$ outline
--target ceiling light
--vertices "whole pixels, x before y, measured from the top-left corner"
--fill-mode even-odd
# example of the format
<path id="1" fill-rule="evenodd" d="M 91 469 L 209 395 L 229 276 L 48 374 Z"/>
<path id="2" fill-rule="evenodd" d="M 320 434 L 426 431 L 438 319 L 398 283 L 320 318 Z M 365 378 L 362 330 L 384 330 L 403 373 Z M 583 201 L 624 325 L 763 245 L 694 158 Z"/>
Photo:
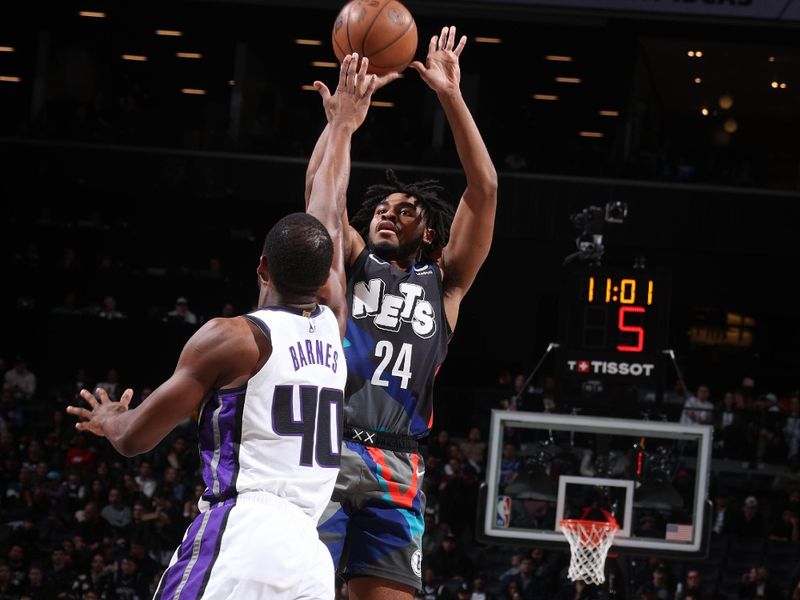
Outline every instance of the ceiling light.
<path id="1" fill-rule="evenodd" d="M 557 101 L 559 97 L 557 95 L 547 94 L 533 94 L 533 98 L 536 100 L 547 101 Z"/>
<path id="2" fill-rule="evenodd" d="M 370 104 L 371 106 L 387 108 L 391 108 L 395 106 L 395 102 L 383 101 L 371 101 Z"/>
<path id="3" fill-rule="evenodd" d="M 203 89 L 191 88 L 182 88 L 180 93 L 191 95 L 206 95 L 207 91 Z"/>
<path id="4" fill-rule="evenodd" d="M 599 115 L 603 116 L 614 117 L 618 117 L 620 113 L 618 112 L 620 111 L 612 110 L 599 110 Z"/>
<path id="5" fill-rule="evenodd" d="M 780 89 L 786 89 L 787 85 L 785 82 L 783 82 L 779 84 Z"/>
<path id="6" fill-rule="evenodd" d="M 157 29 L 154 33 L 159 36 L 174 37 L 183 37 L 183 32 L 177 30 Z"/>
<path id="7" fill-rule="evenodd" d="M 186 52 L 177 52 L 176 55 L 178 58 L 195 59 L 199 59 L 203 58 L 201 53 Z"/>
<path id="8" fill-rule="evenodd" d="M 590 131 L 580 131 L 578 136 L 589 138 L 603 138 L 604 134 L 600 132 Z"/>
<path id="9" fill-rule="evenodd" d="M 304 39 L 300 38 L 294 40 L 295 44 L 301 45 L 316 46 L 321 46 L 322 44 L 321 40 L 311 39 Z"/>
<path id="10" fill-rule="evenodd" d="M 108 15 L 104 12 L 94 11 L 79 11 L 79 16 L 90 18 L 104 18 Z"/>
<path id="11" fill-rule="evenodd" d="M 147 57 L 143 55 L 123 54 L 122 57 L 123 60 L 139 62 L 145 62 L 149 59 Z"/>
<path id="12" fill-rule="evenodd" d="M 733 104 L 733 100 L 731 96 L 726 94 L 719 98 L 718 103 L 723 110 L 727 110 L 731 108 Z"/>
<path id="13" fill-rule="evenodd" d="M 573 62 L 573 57 L 564 55 L 546 55 L 545 58 L 547 61 L 558 62 Z"/>
<path id="14" fill-rule="evenodd" d="M 704 107 L 700 111 L 703 116 L 707 116 L 709 115 L 709 111 L 708 108 Z"/>
<path id="15" fill-rule="evenodd" d="M 702 83 L 702 78 L 700 77 L 695 77 L 693 80 L 695 84 L 699 84 Z"/>
<path id="16" fill-rule="evenodd" d="M 773 89 L 777 89 L 779 87 L 779 83 L 776 81 L 772 81 L 771 84 L 770 84 Z"/>
<path id="17" fill-rule="evenodd" d="M 776 61 L 776 57 L 774 56 L 769 56 L 768 59 L 769 62 L 774 62 Z"/>
<path id="18" fill-rule="evenodd" d="M 555 79 L 556 82 L 563 83 L 578 84 L 582 82 L 581 78 L 573 77 L 558 76 Z"/>
<path id="19" fill-rule="evenodd" d="M 236 85 L 236 81 L 234 80 L 229 80 L 228 83 L 229 86 L 234 86 Z"/>
<path id="20" fill-rule="evenodd" d="M 687 54 L 689 57 L 693 57 L 695 56 L 695 52 L 693 50 L 689 50 L 687 53 Z"/>
<path id="21" fill-rule="evenodd" d="M 21 78 L 17 76 L 8 76 L 0 75 L 0 81 L 5 82 L 10 82 L 17 83 L 21 82 Z"/>
<path id="22" fill-rule="evenodd" d="M 696 58 L 700 58 L 703 56 L 703 52 L 700 50 L 696 50 L 695 52 L 695 56 Z"/>
<path id="23" fill-rule="evenodd" d="M 339 63 L 328 61 L 312 61 L 311 64 L 312 66 L 322 68 L 337 68 Z"/>
<path id="24" fill-rule="evenodd" d="M 729 118 L 724 122 L 723 127 L 726 132 L 730 134 L 735 133 L 738 128 L 738 123 L 734 118 Z"/>
<path id="25" fill-rule="evenodd" d="M 473 41 L 477 43 L 496 44 L 502 44 L 502 38 L 492 37 L 482 37 L 473 37 Z"/>
<path id="26" fill-rule="evenodd" d="M 15 48 L 10 46 L 0 46 L 0 52 L 15 52 Z"/>

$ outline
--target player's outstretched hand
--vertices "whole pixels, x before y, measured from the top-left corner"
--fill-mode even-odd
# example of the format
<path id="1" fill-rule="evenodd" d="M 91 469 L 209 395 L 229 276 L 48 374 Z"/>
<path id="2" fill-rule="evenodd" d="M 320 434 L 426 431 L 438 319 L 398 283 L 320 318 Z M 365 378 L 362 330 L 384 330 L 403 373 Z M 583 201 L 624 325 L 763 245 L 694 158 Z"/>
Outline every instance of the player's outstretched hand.
<path id="1" fill-rule="evenodd" d="M 70 406 L 66 409 L 68 413 L 81 419 L 75 426 L 78 431 L 88 431 L 104 438 L 104 425 L 108 418 L 116 414 L 127 411 L 133 395 L 133 390 L 129 388 L 122 395 L 119 402 L 112 401 L 104 388 L 98 388 L 95 396 L 85 389 L 81 390 L 80 394 L 92 410 L 81 407 Z"/>
<path id="2" fill-rule="evenodd" d="M 315 81 L 314 85 L 321 95 L 329 123 L 334 124 L 342 124 L 356 129 L 363 123 L 369 108 L 372 96 L 378 86 L 379 78 L 373 74 L 368 74 L 369 60 L 364 56 L 360 61 L 357 53 L 346 55 L 340 69 L 339 81 L 335 93 L 331 94 L 326 85 L 320 81 Z M 389 82 L 390 78 L 383 77 L 383 85 Z"/>
<path id="3" fill-rule="evenodd" d="M 467 42 L 467 36 L 462 36 L 455 46 L 456 32 L 456 26 L 444 27 L 439 35 L 435 35 L 431 38 L 425 63 L 414 61 L 408 65 L 418 72 L 424 81 L 438 94 L 446 94 L 458 92 L 460 84 L 460 74 L 459 57 Z"/>

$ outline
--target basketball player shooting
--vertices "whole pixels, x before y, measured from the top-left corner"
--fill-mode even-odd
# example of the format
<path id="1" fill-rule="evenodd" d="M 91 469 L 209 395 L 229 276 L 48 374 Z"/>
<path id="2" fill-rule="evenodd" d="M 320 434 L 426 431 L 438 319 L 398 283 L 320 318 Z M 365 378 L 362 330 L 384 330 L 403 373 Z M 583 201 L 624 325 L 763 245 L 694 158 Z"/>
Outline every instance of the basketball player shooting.
<path id="1" fill-rule="evenodd" d="M 490 250 L 496 208 L 497 178 L 490 156 L 460 91 L 459 58 L 466 44 L 466 36 L 456 44 L 456 27 L 446 27 L 430 40 L 426 62 L 410 64 L 437 95 L 451 128 L 467 184 L 454 216 L 452 207 L 440 198 L 442 188 L 434 181 L 403 183 L 390 171 L 387 183 L 370 186 L 359 211 L 344 226 L 344 250 L 347 269 L 347 299 L 350 311 L 345 338 L 345 354 L 348 367 L 341 469 L 332 498 L 318 528 L 341 574 L 348 581 L 352 599 L 409 599 L 421 585 L 421 546 L 425 497 L 420 488 L 425 467 L 418 450 L 418 439 L 428 434 L 432 423 L 433 379 L 444 358 L 459 315 L 459 307 Z M 318 141 L 308 167 L 306 196 L 313 195 L 317 171 L 329 149 L 330 124 Z"/>
<path id="2" fill-rule="evenodd" d="M 202 327 L 185 345 L 173 375 L 135 409 L 128 409 L 133 390 L 127 389 L 119 402 L 112 402 L 104 390 L 80 392 L 90 408 L 70 406 L 66 411 L 82 420 L 75 427 L 107 438 L 117 451 L 129 457 L 151 450 L 178 424 L 202 407 L 198 424 L 205 490 L 200 503 L 201 512 L 188 528 L 158 586 L 155 599 L 334 599 L 334 570 L 330 554 L 319 539 L 315 526 L 332 493 L 340 461 L 342 406 L 346 373 L 341 340 L 346 320 L 345 289 L 341 223 L 350 168 L 350 136 L 364 121 L 377 80 L 367 73 L 368 61 L 348 55 L 342 64 L 337 92 L 324 98 L 330 127 L 325 155 L 314 178 L 314 188 L 306 213 L 296 213 L 283 218 L 269 231 L 258 266 L 259 310 L 242 317 L 214 319 Z M 326 298 L 327 306 L 318 304 L 317 297 Z"/>

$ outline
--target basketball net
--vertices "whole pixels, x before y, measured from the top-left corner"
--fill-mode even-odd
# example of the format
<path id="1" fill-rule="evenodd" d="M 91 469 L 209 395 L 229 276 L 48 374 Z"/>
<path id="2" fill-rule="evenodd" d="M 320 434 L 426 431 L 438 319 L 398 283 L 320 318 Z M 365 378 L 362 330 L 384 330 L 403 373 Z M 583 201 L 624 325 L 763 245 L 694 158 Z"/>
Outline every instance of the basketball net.
<path id="1" fill-rule="evenodd" d="M 608 511 L 601 509 L 608 521 L 594 521 L 582 519 L 564 519 L 560 520 L 560 526 L 570 545 L 571 551 L 571 559 L 568 571 L 568 576 L 571 581 L 581 580 L 589 584 L 601 584 L 605 582 L 604 568 L 605 560 L 619 526 L 614 517 Z"/>

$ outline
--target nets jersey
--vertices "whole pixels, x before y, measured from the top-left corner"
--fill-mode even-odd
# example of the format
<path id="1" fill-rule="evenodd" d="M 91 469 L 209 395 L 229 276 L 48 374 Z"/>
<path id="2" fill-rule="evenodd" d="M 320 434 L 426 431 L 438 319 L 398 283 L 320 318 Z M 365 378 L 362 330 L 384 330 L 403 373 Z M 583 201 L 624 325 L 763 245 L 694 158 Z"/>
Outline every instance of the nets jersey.
<path id="1" fill-rule="evenodd" d="M 320 306 L 310 314 L 283 307 L 272 307 L 259 310 L 245 317 L 257 325 L 271 341 L 272 354 L 263 367 L 242 388 L 218 390 L 205 404 L 199 418 L 199 444 L 206 489 L 202 499 L 213 504 L 244 492 L 265 491 L 286 499 L 298 506 L 317 522 L 331 495 L 339 468 L 346 368 L 337 320 L 329 308 Z"/>
<path id="2" fill-rule="evenodd" d="M 444 312 L 442 283 L 439 267 L 434 263 L 418 263 L 405 272 L 382 260 L 365 248 L 347 272 L 349 314 L 344 345 L 348 369 L 344 422 L 375 430 L 420 437 L 428 433 L 433 421 L 432 393 L 435 374 L 446 356 L 449 331 Z"/>

